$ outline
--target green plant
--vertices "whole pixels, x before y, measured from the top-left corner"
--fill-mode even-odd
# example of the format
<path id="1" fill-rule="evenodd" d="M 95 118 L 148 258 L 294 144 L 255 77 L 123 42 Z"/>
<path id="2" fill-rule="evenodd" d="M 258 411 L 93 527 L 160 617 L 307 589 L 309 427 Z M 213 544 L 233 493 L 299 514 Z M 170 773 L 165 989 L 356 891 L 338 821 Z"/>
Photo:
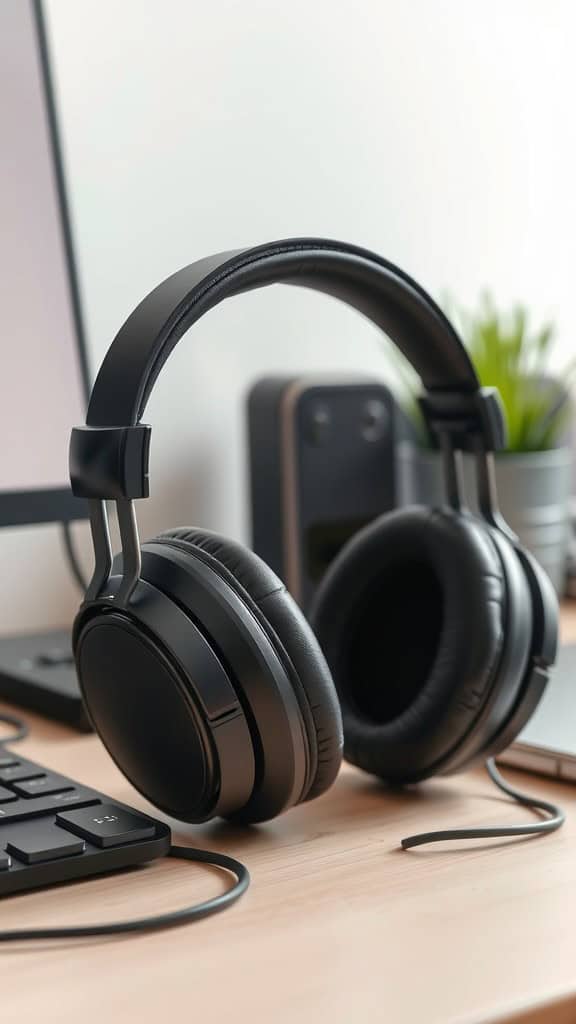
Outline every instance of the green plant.
<path id="1" fill-rule="evenodd" d="M 488 293 L 482 296 L 477 312 L 468 312 L 448 304 L 447 313 L 465 343 L 483 386 L 493 386 L 498 389 L 506 412 L 509 452 L 528 452 L 548 450 L 558 445 L 570 414 L 570 385 L 575 369 L 574 363 L 564 368 L 561 378 L 551 375 L 550 363 L 555 337 L 553 325 L 549 323 L 534 331 L 530 328 L 527 310 L 519 305 L 510 312 L 499 312 Z M 424 430 L 415 399 L 414 387 L 409 385 L 408 414 L 417 422 L 419 433 Z"/>

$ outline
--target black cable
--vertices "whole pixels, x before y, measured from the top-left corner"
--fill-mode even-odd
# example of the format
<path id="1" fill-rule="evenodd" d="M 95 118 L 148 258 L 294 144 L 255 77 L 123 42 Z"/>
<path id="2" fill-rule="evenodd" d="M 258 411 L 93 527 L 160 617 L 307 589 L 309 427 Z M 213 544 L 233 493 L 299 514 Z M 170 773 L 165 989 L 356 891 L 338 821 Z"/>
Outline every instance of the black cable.
<path id="1" fill-rule="evenodd" d="M 236 876 L 237 882 L 229 889 L 220 895 L 189 907 L 153 916 L 123 921 L 81 926 L 46 927 L 18 929 L 0 931 L 0 942 L 78 938 L 113 935 L 158 930 L 175 927 L 194 922 L 226 909 L 238 900 L 248 889 L 250 882 L 249 872 L 242 863 L 228 856 L 195 848 L 171 846 L 169 856 L 220 867 Z"/>
<path id="2" fill-rule="evenodd" d="M 196 848 L 171 846 L 169 856 L 194 862 L 209 864 L 223 869 L 236 876 L 236 882 L 230 889 L 218 896 L 189 907 L 159 915 L 132 920 L 83 926 L 23 929 L 0 931 L 0 942 L 57 939 L 92 937 L 171 928 L 194 922 L 226 909 L 237 901 L 249 887 L 250 877 L 248 870 L 242 863 L 229 856 Z M 5 744 L 18 742 L 28 736 L 29 728 L 23 720 L 11 714 L 1 712 L 0 721 L 13 727 L 16 731 L 0 741 L 0 749 Z"/>
<path id="3" fill-rule="evenodd" d="M 2 712 L 0 715 L 0 722 L 8 725 L 12 727 L 16 730 L 13 734 L 10 734 L 6 737 L 0 737 L 0 747 L 4 744 L 18 742 L 25 739 L 29 733 L 29 727 L 23 720 L 18 717 L 8 713 Z"/>
<path id="4" fill-rule="evenodd" d="M 84 596 L 88 586 L 88 581 L 81 567 L 73 541 L 71 529 L 71 525 L 69 521 L 65 521 L 61 522 L 62 539 L 70 571 L 79 588 Z"/>
<path id="5" fill-rule="evenodd" d="M 521 825 L 451 829 L 426 832 L 410 836 L 401 841 L 402 849 L 408 849 L 430 843 L 457 840 L 526 836 L 553 832 L 565 823 L 565 814 L 559 807 L 547 801 L 524 794 L 505 781 L 496 767 L 494 759 L 490 758 L 486 763 L 486 768 L 491 779 L 500 790 L 521 804 L 544 812 L 549 815 L 548 819 Z"/>

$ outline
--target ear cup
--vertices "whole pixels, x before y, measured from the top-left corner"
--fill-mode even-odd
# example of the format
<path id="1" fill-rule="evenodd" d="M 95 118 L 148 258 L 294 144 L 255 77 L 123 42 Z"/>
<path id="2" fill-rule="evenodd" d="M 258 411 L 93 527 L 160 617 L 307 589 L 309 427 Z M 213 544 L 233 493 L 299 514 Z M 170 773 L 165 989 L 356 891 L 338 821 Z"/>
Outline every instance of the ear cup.
<path id="1" fill-rule="evenodd" d="M 301 710 L 309 741 L 311 772 L 301 799 L 308 800 L 318 796 L 330 787 L 336 778 L 341 763 L 343 742 L 341 713 L 330 672 L 317 641 L 304 616 L 277 576 L 258 556 L 238 543 L 211 532 L 197 529 L 182 528 L 165 532 L 156 539 L 164 544 L 177 545 L 183 550 L 197 556 L 199 552 L 216 562 L 226 581 L 255 613 L 285 665 Z"/>
<path id="2" fill-rule="evenodd" d="M 389 514 L 358 533 L 338 557 L 322 583 L 312 615 L 312 623 L 333 675 L 343 714 L 346 758 L 365 770 L 394 782 L 416 781 L 438 771 L 475 726 L 506 648 L 507 592 L 505 570 L 488 530 L 471 516 L 446 510 L 414 508 Z M 514 677 L 520 679 L 527 660 L 530 629 Z"/>

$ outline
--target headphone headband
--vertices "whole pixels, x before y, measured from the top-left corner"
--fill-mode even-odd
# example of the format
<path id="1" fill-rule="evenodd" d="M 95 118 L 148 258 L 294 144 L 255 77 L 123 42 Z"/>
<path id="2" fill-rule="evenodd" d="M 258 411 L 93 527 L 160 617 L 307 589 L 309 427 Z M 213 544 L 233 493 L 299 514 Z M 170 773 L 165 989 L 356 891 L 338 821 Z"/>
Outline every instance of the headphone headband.
<path id="1" fill-rule="evenodd" d="M 427 392 L 422 406 L 431 430 L 452 433 L 455 447 L 468 447 L 472 435 L 479 437 L 488 451 L 502 446 L 504 438 L 503 418 L 495 395 L 480 387 L 473 365 L 455 330 L 431 297 L 405 273 L 373 252 L 344 243 L 317 239 L 294 239 L 216 255 L 197 261 L 166 279 L 139 304 L 120 329 L 105 358 L 95 382 L 87 414 L 87 426 L 72 431 L 70 465 L 74 494 L 91 498 L 140 498 L 148 494 L 147 469 L 150 428 L 139 423 L 160 369 L 181 337 L 201 316 L 227 297 L 275 283 L 298 285 L 329 294 L 361 312 L 390 336 L 418 373 Z"/>

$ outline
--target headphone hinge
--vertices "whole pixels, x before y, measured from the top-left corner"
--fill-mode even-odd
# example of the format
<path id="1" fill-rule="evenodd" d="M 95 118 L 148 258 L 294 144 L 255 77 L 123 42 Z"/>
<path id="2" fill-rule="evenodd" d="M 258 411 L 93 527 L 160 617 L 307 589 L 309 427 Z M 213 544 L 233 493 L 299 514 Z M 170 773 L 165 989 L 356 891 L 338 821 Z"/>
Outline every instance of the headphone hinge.
<path id="1" fill-rule="evenodd" d="M 73 428 L 70 441 L 69 456 L 70 475 L 73 493 L 81 498 L 111 500 L 144 498 L 149 496 L 149 474 L 148 470 L 151 427 L 145 424 L 138 424 L 127 427 L 99 427 L 83 426 Z"/>
<path id="2" fill-rule="evenodd" d="M 506 428 L 504 415 L 497 389 L 483 387 L 471 392 L 451 391 L 426 391 L 419 399 L 419 404 L 432 439 L 436 443 L 441 436 L 446 434 L 450 435 L 453 448 L 464 451 L 476 451 L 479 439 L 486 451 L 496 451 L 506 447 Z"/>

